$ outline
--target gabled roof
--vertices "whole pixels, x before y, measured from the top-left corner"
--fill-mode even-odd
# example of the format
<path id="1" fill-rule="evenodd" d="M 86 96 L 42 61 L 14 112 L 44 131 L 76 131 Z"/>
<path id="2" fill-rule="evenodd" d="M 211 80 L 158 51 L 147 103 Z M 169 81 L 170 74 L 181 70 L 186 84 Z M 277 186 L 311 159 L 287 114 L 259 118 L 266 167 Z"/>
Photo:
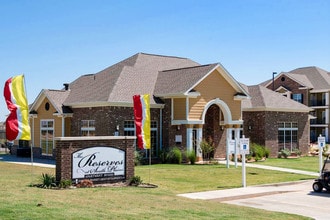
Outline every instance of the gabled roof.
<path id="1" fill-rule="evenodd" d="M 292 80 L 296 82 L 302 86 L 300 87 L 306 87 L 310 89 L 313 89 L 313 85 L 312 84 L 307 77 L 308 76 L 295 74 L 288 72 L 281 72 L 281 73 L 277 75 L 274 79 L 275 80 L 282 78 L 284 76 L 288 77 Z M 259 84 L 265 87 L 267 87 L 272 84 L 273 80 L 271 79 L 272 80 L 268 80 Z"/>
<path id="2" fill-rule="evenodd" d="M 139 53 L 135 55 L 107 68 L 95 74 L 91 74 L 82 76 L 70 84 L 69 87 L 71 91 L 67 99 L 65 100 L 64 105 L 71 106 L 83 106 L 90 105 L 94 106 L 101 105 L 131 104 L 133 95 L 138 94 L 154 94 L 155 85 L 159 71 L 197 66 L 200 64 L 186 58 Z M 151 99 L 149 103 L 156 104 L 155 100 Z"/>
<path id="3" fill-rule="evenodd" d="M 306 87 L 310 89 L 314 89 L 314 85 L 311 82 L 306 75 L 303 75 L 291 73 L 285 73 L 286 75 L 287 76 L 292 79 L 298 83 L 302 86 Z"/>
<path id="4" fill-rule="evenodd" d="M 194 85 L 208 74 L 215 68 L 219 65 L 217 64 L 210 64 L 208 65 L 204 65 L 177 69 L 161 71 L 159 72 L 154 92 L 155 96 L 181 95 L 182 95 L 190 91 Z"/>
<path id="5" fill-rule="evenodd" d="M 313 66 L 312 67 L 308 67 L 298 68 L 289 72 L 290 73 L 293 75 L 299 76 L 303 76 L 307 77 L 308 80 L 312 86 L 314 91 L 315 89 L 316 91 L 321 90 L 330 90 L 330 79 L 329 72 L 326 71 L 320 68 Z"/>
<path id="6" fill-rule="evenodd" d="M 301 85 L 303 87 L 307 87 L 305 88 L 311 89 L 311 92 L 328 91 L 330 90 L 330 73 L 320 68 L 313 66 L 309 67 L 304 67 L 295 69 L 289 72 L 282 72 L 275 77 L 275 81 L 283 76 L 286 76 L 290 78 Z M 268 80 L 264 82 L 259 84 L 265 87 L 268 87 L 272 82 L 272 80 Z"/>
<path id="7" fill-rule="evenodd" d="M 267 88 L 260 85 L 253 86 L 244 86 L 249 93 L 252 99 L 242 100 L 242 111 L 271 111 L 294 112 L 307 112 L 312 111 L 312 109 L 304 105 L 282 95 Z"/>
<path id="8" fill-rule="evenodd" d="M 224 67 L 217 63 L 215 64 L 211 64 L 192 67 L 171 70 L 165 71 L 161 71 L 158 76 L 157 82 L 156 82 L 154 94 L 161 97 L 181 96 L 185 96 L 190 93 L 194 93 L 194 87 L 203 80 L 217 68 L 220 75 L 221 74 L 231 85 L 237 92 L 237 97 L 249 98 L 249 95 L 241 86 L 227 71 Z"/>
<path id="9" fill-rule="evenodd" d="M 30 112 L 33 112 L 37 110 L 40 106 L 44 99 L 45 99 L 46 97 L 56 110 L 57 111 L 53 113 L 63 114 L 68 113 L 72 113 L 72 111 L 70 108 L 63 106 L 63 103 L 69 95 L 70 91 L 64 90 L 55 90 L 43 89 L 39 94 L 35 101 L 31 106 L 30 108 Z"/>

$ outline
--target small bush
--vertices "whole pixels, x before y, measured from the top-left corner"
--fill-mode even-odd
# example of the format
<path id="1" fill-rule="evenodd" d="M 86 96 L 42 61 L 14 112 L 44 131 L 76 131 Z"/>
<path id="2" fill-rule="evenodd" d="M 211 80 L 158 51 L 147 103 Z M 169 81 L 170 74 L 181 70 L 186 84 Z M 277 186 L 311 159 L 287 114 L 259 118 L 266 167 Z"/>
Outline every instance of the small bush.
<path id="1" fill-rule="evenodd" d="M 166 156 L 166 162 L 174 164 L 181 164 L 182 160 L 182 154 L 181 150 L 177 147 L 173 147 L 168 153 Z"/>
<path id="2" fill-rule="evenodd" d="M 69 188 L 72 184 L 72 180 L 68 179 L 69 180 L 61 180 L 59 184 L 59 188 Z"/>
<path id="3" fill-rule="evenodd" d="M 287 149 L 282 149 L 278 154 L 278 158 L 283 158 L 281 157 L 287 158 L 291 155 L 291 151 Z"/>
<path id="4" fill-rule="evenodd" d="M 55 176 L 51 174 L 43 173 L 42 174 L 42 178 L 41 176 L 42 184 L 39 185 L 39 187 L 44 188 L 49 188 L 56 187 L 56 183 Z"/>
<path id="5" fill-rule="evenodd" d="M 206 141 L 207 140 L 202 140 L 200 144 L 200 147 L 202 151 L 203 157 L 205 159 L 209 160 L 211 159 L 214 152 L 214 150 L 215 148 L 212 140 Z"/>
<path id="6" fill-rule="evenodd" d="M 270 153 L 270 149 L 265 147 L 265 157 L 268 158 L 269 158 Z"/>
<path id="7" fill-rule="evenodd" d="M 165 149 L 161 149 L 159 155 L 160 162 L 164 164 L 165 163 L 166 163 L 168 151 L 167 148 Z"/>
<path id="8" fill-rule="evenodd" d="M 143 164 L 143 157 L 140 151 L 135 151 L 134 154 L 134 162 L 135 166 L 137 166 Z"/>
<path id="9" fill-rule="evenodd" d="M 252 143 L 250 147 L 250 156 L 254 158 L 256 162 L 257 161 L 258 161 L 262 159 L 263 158 L 268 158 L 269 154 L 270 154 L 270 150 L 264 146 L 258 144 Z"/>
<path id="10" fill-rule="evenodd" d="M 132 177 L 131 177 L 129 181 L 129 185 L 137 186 L 141 184 L 142 184 L 143 181 L 142 180 L 140 177 L 141 176 L 134 176 Z"/>
<path id="11" fill-rule="evenodd" d="M 327 143 L 323 149 L 322 154 L 324 157 L 327 157 L 329 153 L 329 147 Z"/>
<path id="12" fill-rule="evenodd" d="M 197 159 L 195 151 L 192 150 L 187 152 L 187 157 L 190 163 L 190 164 L 194 165 Z"/>
<path id="13" fill-rule="evenodd" d="M 293 149 L 292 153 L 296 154 L 297 156 L 301 156 L 302 152 L 297 148 Z"/>
<path id="14" fill-rule="evenodd" d="M 81 181 L 76 185 L 77 187 L 78 188 L 89 188 L 94 186 L 93 181 L 92 181 L 88 179 L 85 179 Z"/>

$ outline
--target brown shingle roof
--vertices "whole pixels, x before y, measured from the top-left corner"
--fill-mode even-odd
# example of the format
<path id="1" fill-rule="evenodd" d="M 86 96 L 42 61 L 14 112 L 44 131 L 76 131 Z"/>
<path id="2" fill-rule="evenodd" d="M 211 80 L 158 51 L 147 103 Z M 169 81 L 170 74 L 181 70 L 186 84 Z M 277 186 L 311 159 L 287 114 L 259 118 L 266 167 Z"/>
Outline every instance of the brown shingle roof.
<path id="1" fill-rule="evenodd" d="M 30 107 L 30 111 L 33 112 L 38 109 L 44 98 L 47 98 L 49 100 L 56 110 L 54 113 L 64 114 L 62 113 L 72 113 L 71 109 L 68 108 L 64 106 L 63 107 L 63 103 L 67 98 L 70 92 L 71 91 L 63 90 L 57 90 L 43 89 L 38 96 L 35 101 Z"/>
<path id="2" fill-rule="evenodd" d="M 158 96 L 162 96 L 168 94 L 182 94 L 186 93 L 190 89 L 200 80 L 207 74 L 219 64 L 208 64 L 210 65 L 205 65 L 178 69 L 162 71 L 158 74 L 158 78 L 155 87 L 154 95 Z"/>
<path id="3" fill-rule="evenodd" d="M 94 104 L 97 103 L 132 103 L 132 96 L 136 94 L 153 94 L 155 85 L 159 71 L 196 66 L 199 64 L 189 59 L 169 56 L 164 56 L 141 53 L 135 55 L 97 73 L 88 75 L 82 76 L 70 84 L 71 92 L 64 104 L 69 106 L 90 103 Z M 156 103 L 152 99 L 151 104 Z"/>
<path id="4" fill-rule="evenodd" d="M 282 95 L 278 93 L 268 89 L 260 85 L 253 86 L 245 86 L 246 90 L 250 93 L 251 99 L 243 100 L 242 103 L 242 111 L 274 111 L 297 112 L 308 112 L 312 110 L 306 106 Z"/>
<path id="5" fill-rule="evenodd" d="M 308 67 L 298 68 L 289 72 L 291 75 L 304 76 L 308 79 L 314 90 L 318 91 L 319 90 L 330 90 L 330 80 L 329 73 L 326 71 L 320 68 L 313 66 L 312 67 Z"/>

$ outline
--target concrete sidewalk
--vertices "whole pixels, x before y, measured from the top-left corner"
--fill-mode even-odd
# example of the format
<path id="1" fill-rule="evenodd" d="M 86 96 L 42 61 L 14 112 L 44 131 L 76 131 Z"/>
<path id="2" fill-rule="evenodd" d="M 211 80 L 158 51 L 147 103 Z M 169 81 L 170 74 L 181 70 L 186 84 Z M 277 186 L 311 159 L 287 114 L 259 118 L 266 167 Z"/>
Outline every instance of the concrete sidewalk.
<path id="1" fill-rule="evenodd" d="M 312 185 L 311 180 L 306 181 L 302 181 L 274 184 L 270 184 L 254 186 L 251 186 L 236 188 L 221 190 L 217 190 L 201 192 L 181 194 L 177 195 L 184 197 L 192 199 L 211 200 L 216 200 L 221 202 L 223 201 L 227 201 L 245 198 L 249 198 L 267 195 L 284 193 L 299 190 L 304 186 L 302 185 L 307 183 L 311 186 Z"/>
<path id="2" fill-rule="evenodd" d="M 245 163 L 246 168 L 247 167 L 250 167 L 262 169 L 272 170 L 285 172 L 292 173 L 307 175 L 318 177 L 319 175 L 319 173 L 315 172 L 306 171 L 293 169 L 285 168 L 276 167 L 272 166 L 263 165 L 255 163 Z M 235 163 L 230 161 L 229 165 L 232 167 L 236 164 Z M 219 161 L 220 164 L 226 164 L 226 161 Z M 242 166 L 242 163 L 237 163 L 238 166 Z"/>

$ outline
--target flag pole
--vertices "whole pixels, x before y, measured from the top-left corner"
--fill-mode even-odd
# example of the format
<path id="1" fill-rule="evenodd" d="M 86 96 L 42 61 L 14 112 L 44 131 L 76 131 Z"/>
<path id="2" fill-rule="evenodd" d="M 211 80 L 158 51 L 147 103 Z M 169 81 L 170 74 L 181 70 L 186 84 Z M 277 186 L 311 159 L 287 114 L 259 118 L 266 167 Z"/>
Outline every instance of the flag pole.
<path id="1" fill-rule="evenodd" d="M 151 179 L 150 181 L 151 176 L 150 172 L 151 174 L 151 148 L 150 146 L 149 153 L 149 184 L 151 184 Z"/>
<path id="2" fill-rule="evenodd" d="M 34 168 L 33 153 L 33 150 L 32 143 L 30 144 L 31 152 L 31 186 L 33 184 L 33 180 Z"/>
<path id="3" fill-rule="evenodd" d="M 33 147 L 31 142 L 30 144 L 30 148 L 31 154 L 30 152 L 31 168 L 31 186 L 33 183 L 33 178 L 34 168 L 33 153 Z M 27 103 L 28 105 L 28 97 L 26 87 L 26 83 L 24 74 L 23 73 L 24 87 L 24 92 L 26 97 Z M 30 131 L 30 142 L 31 140 L 31 129 Z M 29 117 L 28 118 L 28 123 L 30 123 L 29 118 Z M 29 116 L 29 109 L 28 110 L 28 116 Z"/>

